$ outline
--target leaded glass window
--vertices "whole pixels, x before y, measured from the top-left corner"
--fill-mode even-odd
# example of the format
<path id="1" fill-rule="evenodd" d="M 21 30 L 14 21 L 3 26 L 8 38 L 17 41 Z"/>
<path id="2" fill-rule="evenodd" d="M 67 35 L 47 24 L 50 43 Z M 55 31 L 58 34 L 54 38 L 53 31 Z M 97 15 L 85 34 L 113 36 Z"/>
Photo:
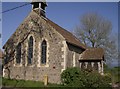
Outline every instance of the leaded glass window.
<path id="1" fill-rule="evenodd" d="M 19 43 L 16 48 L 16 63 L 21 63 L 21 43 Z"/>
<path id="2" fill-rule="evenodd" d="M 44 39 L 41 45 L 41 64 L 46 64 L 46 58 L 47 48 L 47 44 L 45 40 Z"/>
<path id="3" fill-rule="evenodd" d="M 29 39 L 28 44 L 28 64 L 32 64 L 33 52 L 33 38 L 32 35 Z"/>

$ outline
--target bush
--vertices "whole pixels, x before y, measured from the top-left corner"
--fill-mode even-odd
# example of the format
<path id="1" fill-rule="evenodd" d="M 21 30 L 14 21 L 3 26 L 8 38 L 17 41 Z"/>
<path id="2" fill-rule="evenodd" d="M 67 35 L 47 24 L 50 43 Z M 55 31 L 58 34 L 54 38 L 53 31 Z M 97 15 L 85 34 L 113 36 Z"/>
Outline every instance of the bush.
<path id="1" fill-rule="evenodd" d="M 84 73 L 79 70 L 81 69 L 74 67 L 76 68 L 69 68 L 66 70 L 62 72 L 61 76 L 61 80 L 63 84 L 63 85 L 72 86 L 82 86 L 83 88 L 84 84 L 82 83 L 86 81 L 84 77 Z M 78 81 L 79 81 L 79 82 L 78 83 Z"/>
<path id="2" fill-rule="evenodd" d="M 105 75 L 107 76 L 102 76 L 98 73 L 96 72 L 92 72 L 90 74 L 89 72 L 86 76 L 86 79 L 87 81 L 85 85 L 89 87 L 109 87 L 110 85 L 111 80 L 110 76 Z"/>
<path id="3" fill-rule="evenodd" d="M 90 72 L 86 70 L 83 70 L 83 71 L 78 68 L 74 67 L 75 68 L 69 68 L 63 71 L 63 73 L 61 75 L 61 80 L 63 84 L 63 85 L 67 86 L 80 87 L 90 87 L 88 88 L 92 87 L 90 88 L 94 87 L 98 88 L 99 87 L 109 87 L 109 89 L 111 85 L 110 84 L 111 80 L 110 76 L 104 75 L 106 76 L 102 76 L 98 73 L 94 71 L 95 72 Z"/>

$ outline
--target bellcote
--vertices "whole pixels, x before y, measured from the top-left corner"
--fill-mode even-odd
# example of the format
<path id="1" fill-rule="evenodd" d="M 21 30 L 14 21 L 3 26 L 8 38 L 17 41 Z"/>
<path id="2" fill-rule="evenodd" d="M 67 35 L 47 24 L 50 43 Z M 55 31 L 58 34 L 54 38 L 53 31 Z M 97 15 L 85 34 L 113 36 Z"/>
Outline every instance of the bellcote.
<path id="1" fill-rule="evenodd" d="M 32 0 L 31 5 L 32 3 L 32 10 L 33 10 L 37 11 L 40 15 L 46 17 L 45 12 L 45 10 L 47 6 L 47 4 L 45 0 Z"/>

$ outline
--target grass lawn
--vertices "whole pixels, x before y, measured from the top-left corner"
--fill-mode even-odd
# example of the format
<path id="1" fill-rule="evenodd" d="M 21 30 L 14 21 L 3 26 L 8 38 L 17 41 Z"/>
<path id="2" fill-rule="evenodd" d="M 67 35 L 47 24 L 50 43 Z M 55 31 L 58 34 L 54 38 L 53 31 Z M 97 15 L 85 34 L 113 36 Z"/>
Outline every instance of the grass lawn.
<path id="1" fill-rule="evenodd" d="M 31 81 L 27 80 L 29 81 L 21 80 L 16 80 L 10 79 L 2 78 L 2 86 L 7 87 L 45 87 L 44 84 L 43 82 L 37 81 Z M 62 87 L 62 85 L 56 84 L 48 84 L 46 87 Z"/>

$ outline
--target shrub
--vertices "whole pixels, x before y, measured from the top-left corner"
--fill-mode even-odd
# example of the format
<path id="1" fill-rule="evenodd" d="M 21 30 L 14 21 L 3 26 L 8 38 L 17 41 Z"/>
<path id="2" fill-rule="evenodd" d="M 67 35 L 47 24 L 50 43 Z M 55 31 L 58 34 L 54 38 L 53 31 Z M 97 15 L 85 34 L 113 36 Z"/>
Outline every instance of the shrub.
<path id="1" fill-rule="evenodd" d="M 109 87 L 110 86 L 111 78 L 109 76 L 105 75 L 106 76 L 101 76 L 99 73 L 95 72 L 90 72 L 92 73 L 88 73 L 86 76 L 86 79 L 87 81 L 85 85 L 88 87 Z"/>
<path id="2" fill-rule="evenodd" d="M 75 67 L 73 68 L 69 68 L 63 71 L 61 75 L 61 80 L 63 84 L 63 85 L 72 86 L 84 86 L 83 81 L 85 81 L 84 78 L 85 80 L 84 75 L 84 73 L 80 71 L 80 69 Z M 79 82 L 78 83 L 78 81 L 79 81 Z"/>
<path id="3" fill-rule="evenodd" d="M 63 71 L 61 75 L 61 80 L 63 84 L 63 85 L 67 86 L 80 87 L 90 87 L 88 88 L 92 87 L 90 88 L 94 87 L 98 88 L 99 87 L 109 87 L 110 89 L 110 84 L 111 80 L 110 76 L 104 75 L 106 76 L 102 76 L 98 73 L 94 71 L 95 72 L 90 72 L 86 70 L 80 70 L 79 68 L 73 67 L 75 68 L 69 68 Z"/>

